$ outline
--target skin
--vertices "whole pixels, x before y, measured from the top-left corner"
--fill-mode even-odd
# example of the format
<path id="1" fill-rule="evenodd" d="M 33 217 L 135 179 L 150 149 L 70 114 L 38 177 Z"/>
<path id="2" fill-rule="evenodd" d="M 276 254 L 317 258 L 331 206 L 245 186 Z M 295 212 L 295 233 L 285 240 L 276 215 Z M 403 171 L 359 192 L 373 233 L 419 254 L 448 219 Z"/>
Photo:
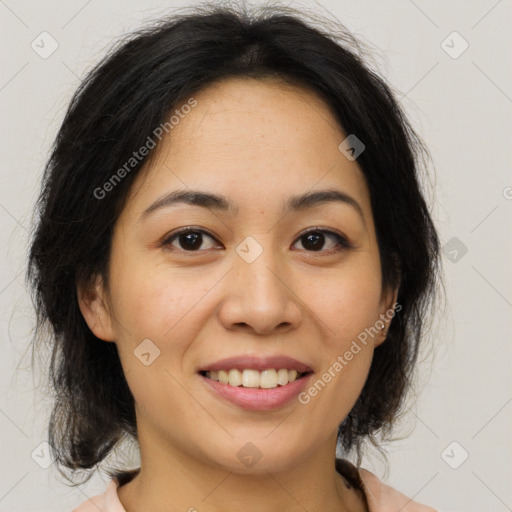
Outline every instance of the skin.
<path id="1" fill-rule="evenodd" d="M 348 488 L 334 466 L 337 429 L 358 398 L 368 374 L 374 348 L 384 341 L 385 335 L 370 337 L 366 346 L 306 406 L 296 400 L 274 411 L 246 411 L 212 394 L 197 373 L 204 364 L 237 354 L 285 354 L 307 363 L 314 369 L 313 383 L 347 350 L 360 332 L 371 326 L 396 303 L 396 290 L 381 290 L 381 267 L 368 189 L 360 167 L 341 153 L 338 146 L 345 137 L 325 103 L 311 91 L 270 79 L 230 78 L 193 95 L 198 102 L 161 143 L 151 161 L 135 181 L 114 230 L 108 285 L 100 278 L 88 288 L 77 291 L 83 316 L 97 337 L 117 345 L 127 381 L 135 399 L 142 472 L 133 480 L 117 490 L 126 512 L 183 510 L 216 511 L 365 511 L 357 491 Z M 240 207 L 237 215 L 182 203 L 162 208 L 140 220 L 143 211 L 169 191 L 191 188 L 226 195 Z M 283 215 L 282 202 L 290 196 L 332 187 L 352 196 L 361 206 L 363 218 L 348 204 L 331 202 Z M 317 251 L 308 247 L 302 232 L 317 227 L 345 235 L 353 247 L 337 249 L 337 240 L 327 232 Z M 176 238 L 166 246 L 162 243 L 177 229 L 188 225 L 206 231 L 194 252 Z M 148 337 L 160 349 L 160 355 L 147 367 L 133 354 L 138 345 Z M 236 247 L 250 235 L 264 251 L 250 264 L 237 254 Z M 236 453 L 250 441 L 263 456 L 250 469 L 241 463 Z"/>

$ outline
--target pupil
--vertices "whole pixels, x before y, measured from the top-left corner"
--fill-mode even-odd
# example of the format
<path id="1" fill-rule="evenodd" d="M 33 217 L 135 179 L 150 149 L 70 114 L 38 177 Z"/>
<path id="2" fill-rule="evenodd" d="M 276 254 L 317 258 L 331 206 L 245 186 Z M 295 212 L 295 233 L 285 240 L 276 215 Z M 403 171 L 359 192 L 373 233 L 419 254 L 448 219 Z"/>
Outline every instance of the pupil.
<path id="1" fill-rule="evenodd" d="M 319 250 L 323 246 L 324 236 L 323 234 L 319 233 L 313 234 L 315 233 L 310 233 L 306 235 L 305 236 L 307 242 L 306 244 L 302 244 L 307 248 L 308 248 L 308 244 L 310 249 L 315 250 Z"/>
<path id="2" fill-rule="evenodd" d="M 180 235 L 180 245 L 185 249 L 189 249 L 194 250 L 198 249 L 201 245 L 202 239 L 202 234 L 195 232 Z M 303 237 L 307 242 L 302 244 L 308 249 L 315 251 L 320 250 L 323 245 L 324 241 L 324 235 L 321 233 L 309 233 Z"/>
<path id="3" fill-rule="evenodd" d="M 193 250 L 201 246 L 201 235 L 198 233 L 187 233 L 180 236 L 180 244 L 184 249 L 193 249 Z M 184 239 L 185 240 L 185 244 L 181 243 Z"/>

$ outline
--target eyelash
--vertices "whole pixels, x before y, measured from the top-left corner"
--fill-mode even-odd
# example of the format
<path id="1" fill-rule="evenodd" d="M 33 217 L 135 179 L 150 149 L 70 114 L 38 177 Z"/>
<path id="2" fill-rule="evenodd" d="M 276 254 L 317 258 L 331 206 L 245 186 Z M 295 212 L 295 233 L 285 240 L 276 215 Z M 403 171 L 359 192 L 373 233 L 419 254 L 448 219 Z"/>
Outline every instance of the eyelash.
<path id="1" fill-rule="evenodd" d="M 311 233 L 320 233 L 325 235 L 333 236 L 337 241 L 337 247 L 328 250 L 312 251 L 305 250 L 315 255 L 319 255 L 327 253 L 328 255 L 342 251 L 353 247 L 349 242 L 346 237 L 336 232 L 318 227 L 318 228 L 315 227 L 303 232 L 297 237 L 297 241 Z M 171 243 L 181 235 L 188 233 L 198 233 L 205 234 L 214 240 L 216 240 L 214 236 L 201 229 L 192 227 L 187 227 L 173 233 L 162 242 L 162 246 L 168 248 L 173 251 L 180 251 L 192 256 L 198 253 L 204 252 L 204 250 L 189 251 L 171 246 Z"/>

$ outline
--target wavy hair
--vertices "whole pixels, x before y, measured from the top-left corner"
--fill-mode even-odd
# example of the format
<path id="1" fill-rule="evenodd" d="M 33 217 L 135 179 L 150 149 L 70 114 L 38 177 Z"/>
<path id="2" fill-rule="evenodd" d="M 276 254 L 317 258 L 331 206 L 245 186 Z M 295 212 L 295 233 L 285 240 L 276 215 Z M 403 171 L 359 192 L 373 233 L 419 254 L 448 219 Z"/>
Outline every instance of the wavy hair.
<path id="1" fill-rule="evenodd" d="M 325 101 L 346 134 L 355 134 L 367 146 L 357 160 L 368 185 L 381 261 L 383 288 L 399 285 L 397 301 L 402 306 L 391 322 L 386 341 L 376 348 L 366 384 L 353 408 L 338 429 L 338 446 L 349 452 L 355 451 L 360 464 L 362 442 L 380 432 L 390 433 L 410 385 L 430 306 L 434 305 L 439 275 L 439 239 L 420 185 L 429 151 L 411 126 L 389 85 L 364 62 L 363 46 L 340 24 L 277 5 L 248 9 L 242 4 L 215 4 L 196 5 L 185 12 L 176 12 L 120 39 L 82 81 L 71 100 L 44 171 L 29 254 L 27 276 L 37 317 L 33 347 L 44 346 L 50 349 L 49 382 L 55 396 L 47 437 L 60 468 L 74 475 L 77 470 L 90 470 L 103 461 L 126 435 L 137 440 L 134 400 L 125 379 L 115 343 L 100 341 L 87 326 L 78 306 L 77 286 L 89 283 L 100 274 L 108 284 L 107 270 L 113 229 L 134 179 L 149 159 L 144 156 L 102 201 L 97 199 L 93 191 L 106 182 L 168 117 L 173 108 L 193 94 L 227 77 L 276 78 L 308 88 Z"/>

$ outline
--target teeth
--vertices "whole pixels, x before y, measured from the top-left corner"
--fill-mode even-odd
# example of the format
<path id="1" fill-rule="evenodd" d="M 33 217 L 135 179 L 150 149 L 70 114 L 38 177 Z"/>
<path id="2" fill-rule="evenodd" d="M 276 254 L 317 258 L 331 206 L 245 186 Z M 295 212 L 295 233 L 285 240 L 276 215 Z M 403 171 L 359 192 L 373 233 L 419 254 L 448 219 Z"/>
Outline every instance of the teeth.
<path id="1" fill-rule="evenodd" d="M 260 372 L 255 370 L 245 369 L 242 374 L 242 383 L 243 387 L 248 387 L 255 388 L 260 386 Z"/>
<path id="2" fill-rule="evenodd" d="M 260 377 L 260 387 L 266 389 L 273 388 L 277 387 L 278 383 L 277 372 L 273 369 L 269 369 L 261 372 Z"/>
<path id="3" fill-rule="evenodd" d="M 239 370 L 235 369 L 231 369 L 230 371 L 229 369 L 229 384 L 232 386 L 236 387 L 241 386 L 242 382 L 242 374 Z"/>
<path id="4" fill-rule="evenodd" d="M 289 371 L 286 369 L 280 369 L 277 373 L 277 381 L 279 385 L 285 385 L 290 381 L 289 376 Z"/>
<path id="5" fill-rule="evenodd" d="M 296 370 L 278 369 L 270 369 L 259 371 L 252 369 L 245 369 L 241 371 L 237 369 L 229 369 L 231 370 L 209 371 L 205 372 L 206 377 L 224 384 L 228 384 L 235 387 L 257 388 L 270 389 L 278 386 L 283 386 L 300 378 L 303 375 Z"/>

